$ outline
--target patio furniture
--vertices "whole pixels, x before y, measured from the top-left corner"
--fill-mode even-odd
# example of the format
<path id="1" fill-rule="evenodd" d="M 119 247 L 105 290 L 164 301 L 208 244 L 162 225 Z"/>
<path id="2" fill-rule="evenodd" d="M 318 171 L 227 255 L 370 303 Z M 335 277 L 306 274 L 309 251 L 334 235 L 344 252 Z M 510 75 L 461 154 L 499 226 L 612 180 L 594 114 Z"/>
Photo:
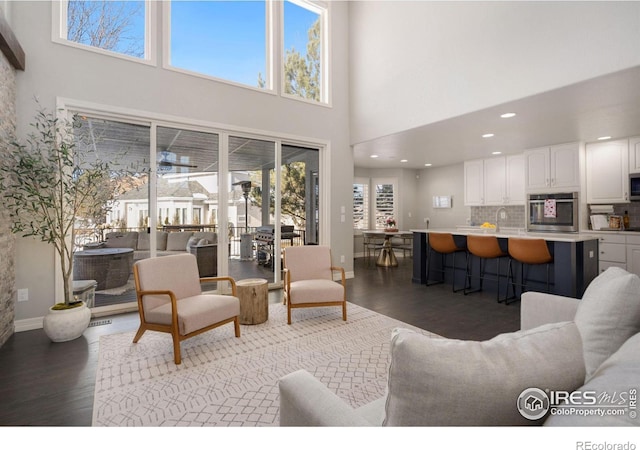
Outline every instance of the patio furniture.
<path id="1" fill-rule="evenodd" d="M 74 254 L 73 278 L 77 280 L 95 280 L 97 284 L 96 290 L 104 290 L 119 287 L 126 284 L 130 276 L 133 264 L 133 256 L 134 250 L 131 248 L 99 248 L 97 249 L 88 249 L 76 252 Z"/>

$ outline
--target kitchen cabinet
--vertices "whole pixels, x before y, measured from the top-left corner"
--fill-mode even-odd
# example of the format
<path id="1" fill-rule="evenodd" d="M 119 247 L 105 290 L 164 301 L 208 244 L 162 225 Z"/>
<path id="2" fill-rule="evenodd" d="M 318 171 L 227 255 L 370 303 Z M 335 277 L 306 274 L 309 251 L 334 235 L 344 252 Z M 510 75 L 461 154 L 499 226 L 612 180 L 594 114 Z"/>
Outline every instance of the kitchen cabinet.
<path id="1" fill-rule="evenodd" d="M 512 205 L 519 204 L 524 205 L 526 200 L 525 189 L 525 159 L 524 154 L 506 156 L 506 192 L 505 203 Z"/>
<path id="2" fill-rule="evenodd" d="M 465 206 L 476 206 L 484 204 L 484 165 L 483 160 L 474 160 L 472 161 L 465 161 L 464 166 L 464 202 Z"/>
<path id="3" fill-rule="evenodd" d="M 567 192 L 580 191 L 580 172 L 579 167 L 580 147 L 579 143 L 569 143 L 524 151 L 525 165 L 526 191 L 541 193 L 563 190 Z"/>
<path id="4" fill-rule="evenodd" d="M 594 204 L 624 203 L 629 202 L 628 186 L 629 182 L 629 140 L 621 140 L 587 144 L 586 149 L 586 185 L 587 203 Z"/>
<path id="5" fill-rule="evenodd" d="M 608 268 L 612 266 L 616 266 L 627 270 L 627 256 L 626 239 L 624 235 L 614 234 L 608 234 L 600 237 L 599 240 L 599 272 L 603 272 Z"/>
<path id="6" fill-rule="evenodd" d="M 629 143 L 629 173 L 640 173 L 640 137 L 633 137 L 635 138 L 630 138 Z"/>
<path id="7" fill-rule="evenodd" d="M 640 276 L 640 235 L 627 235 L 626 238 L 626 270 L 639 276 Z"/>
<path id="8" fill-rule="evenodd" d="M 468 161 L 464 163 L 465 206 L 494 205 L 516 205 L 525 203 L 524 176 L 524 156 L 520 154 L 479 160 Z"/>

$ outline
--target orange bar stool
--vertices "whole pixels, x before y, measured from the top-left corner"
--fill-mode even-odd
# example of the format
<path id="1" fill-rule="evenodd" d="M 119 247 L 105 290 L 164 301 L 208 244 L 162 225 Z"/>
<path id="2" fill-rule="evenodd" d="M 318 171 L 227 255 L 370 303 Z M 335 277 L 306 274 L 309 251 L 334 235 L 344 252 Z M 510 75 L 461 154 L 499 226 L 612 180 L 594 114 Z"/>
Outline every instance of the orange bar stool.
<path id="1" fill-rule="evenodd" d="M 550 263 L 553 263 L 553 258 L 549 251 L 546 241 L 542 239 L 512 238 L 508 238 L 508 251 L 511 258 L 509 262 L 508 273 L 507 297 L 505 297 L 505 303 L 509 304 L 508 300 L 516 298 L 516 292 L 515 285 L 521 286 L 521 293 L 526 291 L 527 283 L 526 285 L 525 265 L 537 265 L 546 264 L 546 282 L 547 292 L 549 292 L 550 281 L 549 272 Z M 521 266 L 520 277 L 520 283 L 516 283 L 513 276 L 512 265 L 513 260 L 519 262 Z M 509 298 L 508 293 L 509 287 L 513 288 L 513 296 Z"/>
<path id="2" fill-rule="evenodd" d="M 445 277 L 445 268 L 446 256 L 450 254 L 452 255 L 452 268 L 453 272 L 452 287 L 453 292 L 457 292 L 465 288 L 464 287 L 456 289 L 455 286 L 455 271 L 456 267 L 455 262 L 455 254 L 462 252 L 467 256 L 467 251 L 466 246 L 458 246 L 455 242 L 452 233 L 432 233 L 430 232 L 428 236 L 429 249 L 429 253 L 427 257 L 427 280 L 426 285 L 429 286 L 436 284 L 440 284 L 444 283 Z M 442 280 L 438 281 L 429 282 L 429 277 L 431 270 L 431 264 L 432 256 L 434 252 L 441 254 Z"/>
<path id="3" fill-rule="evenodd" d="M 483 281 L 487 278 L 485 272 L 487 260 L 496 260 L 496 267 L 495 278 L 488 278 L 497 282 L 496 299 L 500 304 L 500 260 L 510 255 L 500 247 L 498 239 L 494 236 L 489 236 L 469 235 L 467 238 L 467 247 L 469 254 L 467 261 L 464 295 L 483 290 Z M 471 256 L 479 257 L 479 276 L 473 277 L 473 260 Z M 471 290 L 471 278 L 479 278 L 479 288 Z"/>

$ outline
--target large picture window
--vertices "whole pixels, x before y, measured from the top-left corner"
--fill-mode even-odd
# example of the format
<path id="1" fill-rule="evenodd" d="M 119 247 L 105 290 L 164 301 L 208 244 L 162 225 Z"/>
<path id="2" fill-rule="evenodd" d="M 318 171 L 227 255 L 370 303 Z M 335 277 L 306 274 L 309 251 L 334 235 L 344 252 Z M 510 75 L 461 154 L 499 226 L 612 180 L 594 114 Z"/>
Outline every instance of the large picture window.
<path id="1" fill-rule="evenodd" d="M 169 63 L 171 67 L 251 86 L 264 88 L 268 86 L 267 73 L 267 5 L 265 1 L 171 1 L 170 9 Z"/>

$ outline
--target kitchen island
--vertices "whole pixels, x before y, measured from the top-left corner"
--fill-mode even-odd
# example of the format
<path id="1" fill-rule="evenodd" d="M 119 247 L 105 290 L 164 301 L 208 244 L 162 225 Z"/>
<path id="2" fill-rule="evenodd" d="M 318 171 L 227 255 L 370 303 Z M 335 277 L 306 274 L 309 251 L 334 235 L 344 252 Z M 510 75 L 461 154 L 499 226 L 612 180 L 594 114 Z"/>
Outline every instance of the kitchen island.
<path id="1" fill-rule="evenodd" d="M 432 271 L 431 275 L 427 277 L 428 237 L 429 233 L 451 233 L 458 245 L 466 245 L 466 237 L 471 234 L 482 235 L 495 235 L 502 249 L 507 250 L 509 237 L 544 239 L 554 259 L 550 269 L 550 291 L 554 294 L 577 298 L 581 298 L 587 286 L 598 274 L 598 236 L 592 233 L 531 233 L 518 229 L 503 229 L 497 232 L 493 229 L 483 229 L 476 227 L 457 227 L 457 228 L 425 229 L 410 230 L 413 234 L 413 275 L 411 280 L 415 283 L 426 284 L 428 278 L 431 282 L 442 278 L 441 257 L 434 257 L 431 263 Z M 527 267 L 528 290 L 546 290 L 545 278 L 546 274 L 544 265 Z M 451 266 L 451 258 L 446 258 L 445 283 L 452 283 L 455 276 L 455 286 L 462 286 L 465 281 L 465 259 L 456 263 L 455 275 Z M 495 292 L 499 288 L 501 299 L 506 292 L 506 277 L 503 272 L 500 287 L 494 282 L 485 281 L 484 290 Z"/>

